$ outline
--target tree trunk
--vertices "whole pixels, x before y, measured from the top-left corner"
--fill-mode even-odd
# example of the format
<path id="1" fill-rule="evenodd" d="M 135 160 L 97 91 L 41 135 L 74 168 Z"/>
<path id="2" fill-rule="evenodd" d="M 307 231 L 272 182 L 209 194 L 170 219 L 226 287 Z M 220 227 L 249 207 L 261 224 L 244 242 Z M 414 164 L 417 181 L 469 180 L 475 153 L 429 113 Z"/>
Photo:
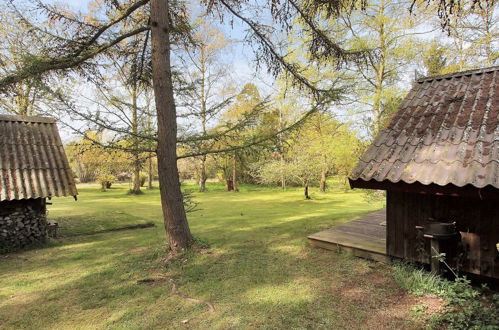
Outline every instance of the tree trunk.
<path id="1" fill-rule="evenodd" d="M 309 185 L 308 181 L 309 180 L 305 181 L 304 186 L 304 194 L 306 199 L 308 200 L 310 199 L 309 192 Z"/>
<path id="2" fill-rule="evenodd" d="M 328 170 L 322 170 L 321 174 L 320 183 L 320 192 L 325 193 L 327 188 L 327 184 Z"/>
<path id="3" fill-rule="evenodd" d="M 285 171 L 285 163 L 284 158 L 282 152 L 280 154 L 281 169 L 280 167 L 281 175 L 281 187 L 284 191 L 286 188 L 286 179 L 284 171 Z"/>
<path id="4" fill-rule="evenodd" d="M 200 48 L 201 82 L 200 100 L 201 108 L 201 113 L 200 115 L 201 119 L 201 123 L 202 135 L 205 136 L 207 135 L 207 126 L 206 128 L 207 120 L 207 101 L 205 83 L 206 85 L 206 61 L 205 48 L 204 46 Z M 201 165 L 199 183 L 200 188 L 200 192 L 206 192 L 206 179 L 207 181 L 206 173 L 206 160 L 207 156 L 203 155 L 201 159 Z"/>
<path id="5" fill-rule="evenodd" d="M 141 193 L 141 189 L 140 174 L 141 168 L 140 159 L 138 154 L 134 153 L 133 158 L 134 158 L 133 163 L 133 187 L 131 193 L 135 194 L 139 194 Z"/>
<path id="6" fill-rule="evenodd" d="M 137 82 L 135 81 L 133 85 L 131 90 L 132 104 L 132 109 L 131 129 L 133 136 L 132 136 L 134 148 L 137 150 L 132 152 L 133 156 L 133 186 L 131 192 L 133 194 L 141 194 L 141 189 L 140 178 L 141 164 L 139 152 L 137 151 L 139 142 L 137 137 L 138 133 L 138 120 L 137 97 Z"/>
<path id="7" fill-rule="evenodd" d="M 233 159 L 232 178 L 233 192 L 238 192 L 237 179 L 237 155 L 235 150 L 233 153 Z"/>
<path id="8" fill-rule="evenodd" d="M 176 149 L 177 128 L 170 58 L 170 36 L 169 13 L 169 0 L 151 0 L 151 23 L 152 57 L 152 74 L 158 125 L 158 147 L 157 151 L 158 163 L 158 172 L 160 187 L 160 191 L 165 227 L 168 237 L 169 249 L 175 251 L 191 247 L 192 237 L 185 212 L 178 173 Z"/>
<path id="9" fill-rule="evenodd" d="M 153 183 L 153 162 L 152 160 L 153 156 L 151 153 L 149 156 L 149 162 L 148 179 L 148 185 L 147 189 L 150 190 L 154 189 L 153 188 L 152 181 Z"/>
<path id="10" fill-rule="evenodd" d="M 201 192 L 205 192 L 206 190 L 206 183 L 207 179 L 206 170 L 206 155 L 203 155 L 201 159 L 201 165 L 199 183 L 199 191 Z"/>
<path id="11" fill-rule="evenodd" d="M 279 153 L 281 165 L 281 187 L 284 191 L 286 188 L 286 183 L 285 170 L 285 166 L 284 168 L 285 162 L 283 152 L 283 148 L 282 133 L 278 135 L 278 137 Z M 283 116 L 282 109 L 283 108 L 279 107 L 279 123 L 278 127 L 279 131 L 282 131 L 283 127 Z"/>

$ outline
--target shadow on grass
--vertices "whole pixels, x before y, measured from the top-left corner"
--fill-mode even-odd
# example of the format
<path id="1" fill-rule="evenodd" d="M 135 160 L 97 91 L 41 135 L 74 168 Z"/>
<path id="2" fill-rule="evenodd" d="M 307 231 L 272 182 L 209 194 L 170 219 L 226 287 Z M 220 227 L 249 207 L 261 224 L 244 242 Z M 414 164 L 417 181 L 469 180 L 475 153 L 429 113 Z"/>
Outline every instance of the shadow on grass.
<path id="1" fill-rule="evenodd" d="M 153 228 L 130 232 L 117 232 L 64 239 L 60 245 L 29 254 L 26 261 L 9 260 L 0 272 L 0 280 L 10 286 L 0 303 L 0 316 L 6 326 L 55 328 L 87 325 L 92 327 L 177 328 L 187 319 L 189 327 L 211 328 L 297 328 L 356 328 L 370 324 L 415 326 L 413 320 L 388 315 L 404 295 L 393 283 L 386 267 L 347 256 L 310 248 L 304 244 L 303 231 L 316 230 L 313 224 L 326 217 L 300 217 L 267 225 L 263 223 L 242 231 L 233 226 L 229 228 L 223 223 L 236 220 L 227 219 L 215 223 L 202 234 L 214 241 L 212 254 L 188 253 L 166 266 L 161 266 L 161 259 L 165 252 L 163 230 Z M 137 285 L 137 281 L 155 273 L 166 274 L 179 284 L 179 290 L 184 294 L 213 302 L 217 311 L 213 314 L 208 314 L 205 306 L 189 302 L 171 294 L 171 283 L 167 281 Z M 334 221 L 343 222 L 342 214 L 334 215 Z M 222 235 L 229 235 L 230 239 L 217 238 Z"/>

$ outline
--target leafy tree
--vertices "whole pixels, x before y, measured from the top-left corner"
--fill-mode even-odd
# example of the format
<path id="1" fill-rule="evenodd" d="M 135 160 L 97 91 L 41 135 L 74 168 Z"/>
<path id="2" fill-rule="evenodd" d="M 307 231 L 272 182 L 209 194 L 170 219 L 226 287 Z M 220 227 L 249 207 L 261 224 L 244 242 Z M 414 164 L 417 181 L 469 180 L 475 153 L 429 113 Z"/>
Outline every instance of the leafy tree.
<path id="1" fill-rule="evenodd" d="M 199 130 L 200 141 L 191 145 L 196 151 L 210 150 L 213 146 L 213 141 L 205 140 L 210 129 L 220 113 L 225 110 L 232 100 L 232 93 L 225 85 L 230 78 L 226 63 L 221 63 L 221 54 L 228 49 L 230 42 L 219 29 L 214 28 L 205 17 L 198 17 L 197 26 L 193 34 L 195 42 L 184 50 L 185 55 L 180 54 L 183 72 L 189 86 L 181 99 L 181 117 L 189 119 L 194 118 L 199 126 L 193 129 Z M 197 176 L 200 191 L 204 192 L 206 188 L 208 154 L 199 156 L 199 172 Z M 182 113 L 182 107 L 186 110 Z"/>
<path id="2" fill-rule="evenodd" d="M 485 66 L 492 66 L 499 56 L 499 12 L 498 10 L 499 2 L 495 0 L 490 1 L 484 1 L 477 5 L 473 5 L 473 3 L 464 4 L 459 16 L 449 20 L 449 35 L 454 51 L 452 52 L 453 58 L 452 62 L 454 71 L 461 71 L 470 68 Z"/>
<path id="3" fill-rule="evenodd" d="M 407 10 L 407 6 L 401 6 L 401 1 L 387 0 L 367 1 L 365 10 L 354 12 L 350 15 L 343 16 L 339 23 L 349 28 L 350 34 L 349 42 L 353 48 L 365 51 L 366 55 L 363 60 L 356 63 L 354 73 L 358 76 L 354 93 L 364 107 L 370 109 L 370 123 L 368 127 L 373 137 L 381 130 L 393 114 L 394 107 L 390 106 L 394 99 L 401 98 L 405 93 L 399 83 L 401 76 L 409 70 L 417 55 L 421 41 L 417 39 L 418 35 L 426 33 L 419 30 L 425 22 L 425 14 L 423 10 L 412 16 Z"/>
<path id="4" fill-rule="evenodd" d="M 251 83 L 245 84 L 240 93 L 236 96 L 235 101 L 222 115 L 222 124 L 233 132 L 230 135 L 225 137 L 221 142 L 229 146 L 238 144 L 242 140 L 250 139 L 258 134 L 256 130 L 258 125 L 258 120 L 262 118 L 262 113 L 265 109 L 265 104 L 261 99 L 257 86 Z M 233 150 L 229 153 L 226 153 L 221 157 L 219 157 L 219 163 L 224 164 L 220 167 L 223 169 L 223 175 L 227 183 L 227 190 L 237 192 L 238 188 L 238 164 L 243 162 L 245 153 L 244 150 Z M 230 172 L 227 166 L 228 164 L 227 157 L 231 159 L 230 164 Z M 244 118 L 245 125 L 240 125 L 240 118 Z M 220 158 L 223 160 L 220 162 Z"/>
<path id="5" fill-rule="evenodd" d="M 66 152 L 72 169 L 77 178 L 82 182 L 90 182 L 95 181 L 100 175 L 110 175 L 119 176 L 121 173 L 126 172 L 130 169 L 130 161 L 126 153 L 120 150 L 101 147 L 105 137 L 102 132 L 91 131 L 87 131 L 86 136 L 77 141 L 69 143 L 66 147 Z M 96 141 L 101 143 L 96 143 Z"/>
<path id="6" fill-rule="evenodd" d="M 329 113 L 317 113 L 290 135 L 289 148 L 284 161 L 277 158 L 272 159 L 263 163 L 257 163 L 254 169 L 260 181 L 265 184 L 273 184 L 281 182 L 283 176 L 289 181 L 294 182 L 298 181 L 304 188 L 304 196 L 309 200 L 309 185 L 319 182 L 320 192 L 326 192 L 327 178 L 333 174 L 346 177 L 357 161 L 361 151 L 361 143 L 349 126 L 334 119 Z"/>
<path id="7" fill-rule="evenodd" d="M 435 41 L 432 41 L 427 47 L 423 54 L 423 62 L 427 76 L 432 76 L 439 75 L 445 73 L 448 63 L 448 48 L 442 45 Z"/>
<path id="8" fill-rule="evenodd" d="M 19 70 L 30 60 L 32 53 L 38 51 L 43 45 L 44 39 L 38 38 L 31 34 L 30 27 L 12 13 L 5 4 L 0 4 L 0 19 L 2 26 L 0 29 L 0 37 L 2 41 L 0 48 L 0 75 L 5 75 L 14 70 Z M 53 101 L 46 89 L 46 83 L 54 84 L 54 80 L 40 79 L 34 76 L 11 85 L 9 93 L 0 98 L 0 110 L 7 113 L 27 116 L 44 113 L 43 106 L 46 105 L 50 106 Z"/>

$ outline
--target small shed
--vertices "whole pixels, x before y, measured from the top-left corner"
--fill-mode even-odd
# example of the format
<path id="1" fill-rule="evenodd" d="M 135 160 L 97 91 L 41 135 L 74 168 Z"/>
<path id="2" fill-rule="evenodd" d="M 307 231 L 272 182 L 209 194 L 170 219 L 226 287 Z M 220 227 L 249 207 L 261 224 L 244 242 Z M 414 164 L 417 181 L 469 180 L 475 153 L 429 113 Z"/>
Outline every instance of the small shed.
<path id="1" fill-rule="evenodd" d="M 351 188 L 381 189 L 386 191 L 386 252 L 389 256 L 427 263 L 431 261 L 431 240 L 421 230 L 434 219 L 444 223 L 454 223 L 458 233 L 457 239 L 444 240 L 440 247 L 446 255 L 447 262 L 463 271 L 499 279 L 499 254 L 498 250 L 499 236 L 499 66 L 498 66 L 417 80 L 387 128 L 380 133 L 361 158 L 350 178 Z"/>
<path id="2" fill-rule="evenodd" d="M 76 198 L 77 190 L 54 118 L 0 115 L 0 252 L 21 248 L 36 242 L 45 241 L 47 234 L 46 200 L 56 196 L 72 196 Z"/>

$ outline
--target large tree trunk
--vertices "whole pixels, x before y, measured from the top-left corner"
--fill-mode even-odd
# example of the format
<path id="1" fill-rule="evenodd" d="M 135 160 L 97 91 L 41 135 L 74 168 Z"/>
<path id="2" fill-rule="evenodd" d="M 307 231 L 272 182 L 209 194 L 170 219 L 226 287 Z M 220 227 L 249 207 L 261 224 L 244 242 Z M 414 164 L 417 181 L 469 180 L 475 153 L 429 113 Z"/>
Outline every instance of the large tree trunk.
<path id="1" fill-rule="evenodd" d="M 152 74 L 158 125 L 158 172 L 163 213 L 165 226 L 168 236 L 169 248 L 174 251 L 189 248 L 192 243 L 192 237 L 184 208 L 177 165 L 176 144 L 177 134 L 176 111 L 174 100 L 170 59 L 170 41 L 169 8 L 168 0 L 151 0 L 152 68 Z"/>

